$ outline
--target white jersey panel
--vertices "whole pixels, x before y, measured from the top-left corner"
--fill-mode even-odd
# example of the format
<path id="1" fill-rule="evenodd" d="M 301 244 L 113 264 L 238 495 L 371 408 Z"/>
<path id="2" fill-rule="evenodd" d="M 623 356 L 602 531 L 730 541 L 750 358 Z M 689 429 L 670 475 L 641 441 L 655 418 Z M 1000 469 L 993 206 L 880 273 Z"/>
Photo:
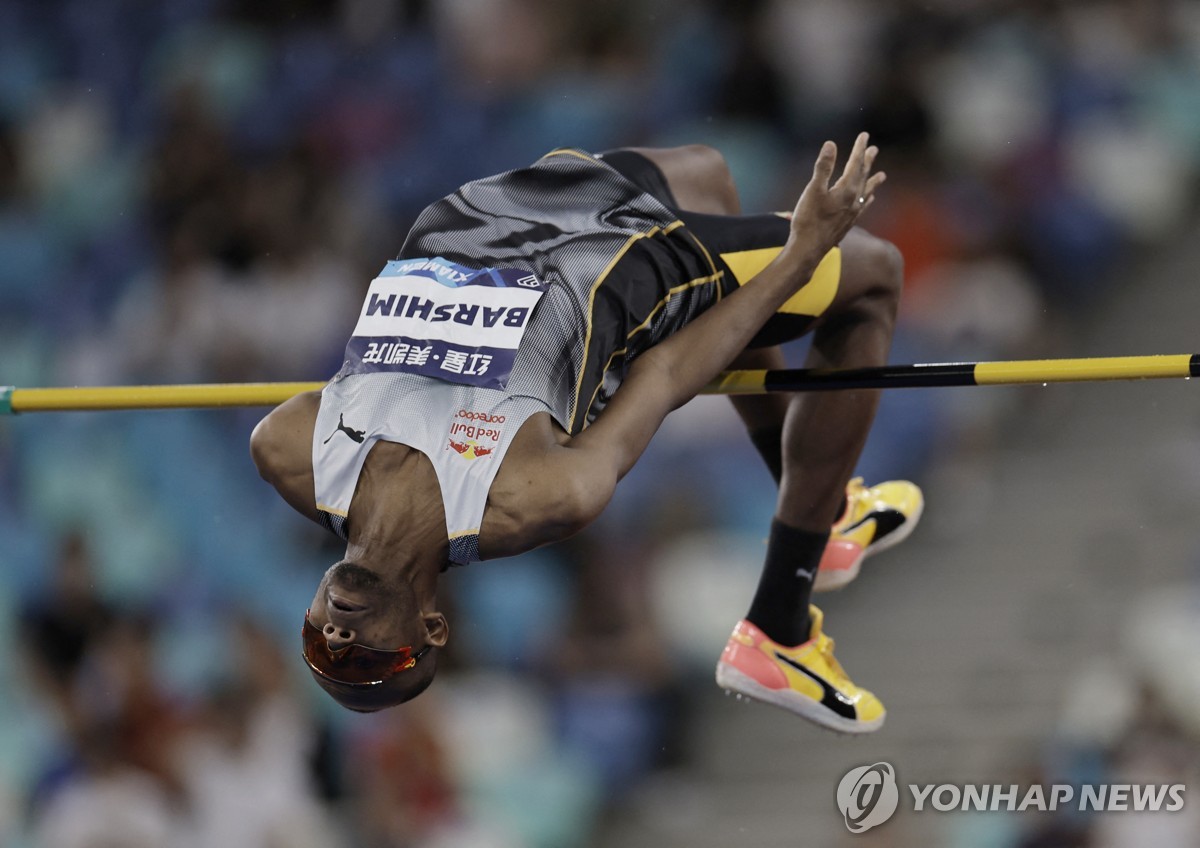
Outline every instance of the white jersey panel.
<path id="1" fill-rule="evenodd" d="M 545 403 L 529 397 L 510 396 L 503 391 L 458 385 L 413 374 L 377 373 L 339 375 L 324 388 L 314 431 L 313 462 L 316 502 L 330 529 L 347 538 L 346 521 L 360 474 L 370 449 L 380 440 L 405 444 L 427 455 L 437 474 L 445 510 L 452 565 L 478 561 L 478 535 L 490 487 L 517 430 L 533 413 L 550 410 Z"/>

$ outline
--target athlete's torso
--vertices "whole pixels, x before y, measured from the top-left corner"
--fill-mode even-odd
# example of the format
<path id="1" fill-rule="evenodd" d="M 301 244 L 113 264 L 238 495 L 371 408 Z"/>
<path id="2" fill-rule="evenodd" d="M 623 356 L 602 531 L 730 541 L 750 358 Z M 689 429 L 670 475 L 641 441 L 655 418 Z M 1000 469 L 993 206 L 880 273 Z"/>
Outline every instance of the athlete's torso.
<path id="1" fill-rule="evenodd" d="M 469 184 L 426 209 L 412 229 L 400 255 L 372 285 L 341 372 L 324 390 L 314 433 L 313 464 L 317 504 L 329 527 L 343 537 L 357 480 L 372 446 L 382 440 L 410 446 L 427 456 L 435 470 L 445 508 L 451 562 L 466 563 L 479 558 L 479 534 L 493 481 L 520 428 L 531 416 L 545 410 L 566 433 L 578 432 L 605 407 L 634 358 L 720 298 L 722 279 L 703 249 L 664 206 L 600 161 L 578 151 L 560 151 L 526 168 Z M 518 314 L 535 292 L 539 295 L 529 315 Z"/>
<path id="2" fill-rule="evenodd" d="M 468 265 L 527 268 L 548 285 L 514 363 L 507 389 L 513 394 L 537 398 L 547 404 L 556 421 L 569 433 L 576 433 L 602 411 L 636 356 L 699 314 L 721 296 L 724 282 L 704 249 L 682 225 L 673 212 L 604 163 L 581 151 L 562 149 L 526 167 L 467 184 L 453 194 L 429 206 L 415 222 L 400 257 L 439 256 Z"/>

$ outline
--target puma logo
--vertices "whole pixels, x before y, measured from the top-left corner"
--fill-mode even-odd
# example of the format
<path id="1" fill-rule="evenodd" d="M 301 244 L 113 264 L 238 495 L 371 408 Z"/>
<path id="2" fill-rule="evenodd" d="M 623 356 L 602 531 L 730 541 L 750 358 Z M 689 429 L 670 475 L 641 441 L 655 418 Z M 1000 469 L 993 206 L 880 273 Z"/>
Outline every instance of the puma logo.
<path id="1" fill-rule="evenodd" d="M 822 677 L 794 659 L 776 650 L 774 654 L 777 659 L 805 675 L 817 684 L 822 691 L 821 705 L 831 710 L 839 716 L 853 720 L 857 720 L 857 712 L 854 699 L 848 697 L 829 682 Z"/>
<path id="2" fill-rule="evenodd" d="M 343 415 L 339 413 L 339 424 L 335 430 L 322 444 L 327 444 L 339 431 L 344 433 L 352 440 L 357 443 L 364 443 L 366 430 L 356 430 L 348 427 L 344 424 Z"/>

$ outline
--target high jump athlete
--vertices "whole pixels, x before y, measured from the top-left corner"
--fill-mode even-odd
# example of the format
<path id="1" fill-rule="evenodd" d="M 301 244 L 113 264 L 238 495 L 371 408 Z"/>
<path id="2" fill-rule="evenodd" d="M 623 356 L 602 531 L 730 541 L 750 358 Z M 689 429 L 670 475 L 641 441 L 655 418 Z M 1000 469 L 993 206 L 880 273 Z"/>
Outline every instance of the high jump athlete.
<path id="1" fill-rule="evenodd" d="M 397 258 L 372 282 L 339 372 L 321 391 L 300 395 L 275 409 L 255 428 L 250 447 L 259 471 L 295 509 L 348 542 L 344 558 L 325 573 L 303 623 L 303 655 L 318 684 L 350 710 L 373 711 L 408 700 L 429 686 L 450 630 L 436 600 L 437 581 L 448 566 L 520 553 L 573 535 L 599 515 L 668 413 L 686 403 L 723 369 L 781 367 L 779 342 L 812 331 L 810 367 L 853 368 L 885 364 L 903 280 L 896 248 L 854 227 L 886 176 L 872 169 L 878 150 L 861 134 L 835 182 L 836 146 L 826 141 L 792 215 L 743 215 L 728 167 L 712 148 L 624 149 L 598 155 L 558 149 L 526 167 L 468 184 L 421 213 Z M 853 580 L 863 556 L 904 538 L 920 516 L 922 494 L 911 483 L 893 482 L 870 488 L 849 480 L 874 417 L 878 391 L 734 397 L 733 401 L 780 488 L 761 579 L 745 619 L 738 623 L 717 665 L 717 683 L 843 732 L 869 732 L 883 724 L 884 708 L 876 697 L 853 683 L 838 663 L 810 593 Z"/>

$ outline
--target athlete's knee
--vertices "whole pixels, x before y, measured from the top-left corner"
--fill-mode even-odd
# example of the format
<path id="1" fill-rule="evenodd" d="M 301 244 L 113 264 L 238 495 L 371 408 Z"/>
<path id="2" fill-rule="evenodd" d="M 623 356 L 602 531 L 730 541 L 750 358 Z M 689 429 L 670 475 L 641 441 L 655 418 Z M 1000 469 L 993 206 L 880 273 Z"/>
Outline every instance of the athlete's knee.
<path id="1" fill-rule="evenodd" d="M 843 272 L 844 282 L 850 289 L 849 306 L 864 309 L 893 320 L 899 304 L 904 282 L 904 261 L 900 250 L 891 242 L 857 229 L 852 245 L 844 245 L 845 261 Z"/>
<path id="2" fill-rule="evenodd" d="M 880 290 L 880 294 L 898 298 L 903 285 L 904 261 L 901 251 L 891 242 L 863 231 L 860 235 L 860 261 L 864 274 L 870 281 L 871 288 Z"/>
<path id="3" fill-rule="evenodd" d="M 659 167 L 667 181 L 681 209 L 710 214 L 735 215 L 740 214 L 741 209 L 734 179 L 727 162 L 719 150 L 708 145 L 695 144 L 666 149 L 633 148 L 637 152 L 647 157 Z"/>
<path id="4" fill-rule="evenodd" d="M 724 156 L 719 150 L 707 145 L 697 144 L 686 147 L 690 161 L 690 167 L 696 175 L 697 180 L 710 196 L 710 200 L 718 209 L 719 214 L 735 215 L 740 213 L 740 202 L 732 173 Z"/>

